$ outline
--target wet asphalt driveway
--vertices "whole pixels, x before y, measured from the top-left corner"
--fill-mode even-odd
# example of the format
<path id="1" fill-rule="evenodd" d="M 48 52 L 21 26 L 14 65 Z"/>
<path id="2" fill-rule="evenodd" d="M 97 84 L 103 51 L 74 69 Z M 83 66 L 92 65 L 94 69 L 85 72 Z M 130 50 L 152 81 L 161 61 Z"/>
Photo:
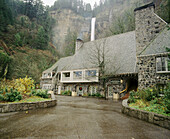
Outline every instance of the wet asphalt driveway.
<path id="1" fill-rule="evenodd" d="M 78 97 L 73 97 L 57 96 L 58 103 L 56 107 L 49 108 L 45 109 L 33 110 L 27 112 L 29 113 L 24 112 L 12 113 L 0 114 L 0 138 L 4 139 L 7 138 L 38 138 L 75 139 L 170 139 L 170 131 L 166 129 L 141 121 L 137 119 L 126 116 L 121 113 L 121 102 L 103 100 L 101 99 L 86 98 Z"/>

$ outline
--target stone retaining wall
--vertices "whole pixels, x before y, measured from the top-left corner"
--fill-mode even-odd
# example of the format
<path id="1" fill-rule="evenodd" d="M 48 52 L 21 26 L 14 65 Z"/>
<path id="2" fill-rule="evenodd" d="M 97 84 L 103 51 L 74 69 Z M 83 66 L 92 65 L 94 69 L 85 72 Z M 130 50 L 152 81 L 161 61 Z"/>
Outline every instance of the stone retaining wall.
<path id="1" fill-rule="evenodd" d="M 170 117 L 161 115 L 159 114 L 154 113 L 141 110 L 136 109 L 129 107 L 127 103 L 128 99 L 124 100 L 123 99 L 122 106 L 122 113 L 123 113 L 129 116 L 145 121 L 153 124 L 158 125 L 165 128 L 170 129 Z"/>
<path id="2" fill-rule="evenodd" d="M 18 103 L 4 104 L 0 104 L 0 113 L 14 112 L 19 111 L 23 111 L 36 109 L 41 108 L 46 108 L 56 106 L 56 102 L 57 100 L 55 98 L 54 94 L 51 94 L 51 96 L 52 100 L 43 101 L 39 102 L 34 102 Z"/>

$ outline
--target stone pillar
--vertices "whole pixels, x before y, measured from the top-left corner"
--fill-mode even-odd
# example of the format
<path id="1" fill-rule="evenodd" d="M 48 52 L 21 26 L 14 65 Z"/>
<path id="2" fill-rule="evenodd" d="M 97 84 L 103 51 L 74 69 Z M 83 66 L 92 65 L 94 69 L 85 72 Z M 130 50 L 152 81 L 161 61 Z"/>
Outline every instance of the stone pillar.
<path id="1" fill-rule="evenodd" d="M 154 12 L 155 7 L 154 3 L 150 3 L 150 4 L 145 5 L 141 7 L 137 8 L 134 10 L 135 14 L 135 22 L 136 30 L 135 28 L 136 36 L 136 53 L 138 57 L 152 41 L 160 32 L 166 25 L 167 23 L 157 15 Z"/>

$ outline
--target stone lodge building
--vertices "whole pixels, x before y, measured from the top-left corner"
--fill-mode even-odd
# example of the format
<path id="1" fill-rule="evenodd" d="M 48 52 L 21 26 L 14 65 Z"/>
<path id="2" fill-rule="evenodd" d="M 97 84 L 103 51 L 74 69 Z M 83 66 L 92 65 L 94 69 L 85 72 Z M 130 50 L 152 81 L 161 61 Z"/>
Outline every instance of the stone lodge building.
<path id="1" fill-rule="evenodd" d="M 166 48 L 170 48 L 170 34 L 169 25 L 158 16 L 154 12 L 155 5 L 151 3 L 144 6 L 134 9 L 135 19 L 135 23 L 136 27 L 135 31 L 125 33 L 85 43 L 83 43 L 82 39 L 78 38 L 76 44 L 76 50 L 74 55 L 68 57 L 62 58 L 57 62 L 53 66 L 42 73 L 41 84 L 42 89 L 46 89 L 55 90 L 57 94 L 61 94 L 61 92 L 65 90 L 69 90 L 77 93 L 78 97 L 86 93 L 92 94 L 95 93 L 99 93 L 103 94 L 103 88 L 105 85 L 106 91 L 106 98 L 113 98 L 116 93 L 124 92 L 127 93 L 132 90 L 136 90 L 138 86 L 141 90 L 143 88 L 150 87 L 154 85 L 163 86 L 170 81 L 170 67 L 168 67 L 168 64 L 170 52 L 166 52 Z"/>

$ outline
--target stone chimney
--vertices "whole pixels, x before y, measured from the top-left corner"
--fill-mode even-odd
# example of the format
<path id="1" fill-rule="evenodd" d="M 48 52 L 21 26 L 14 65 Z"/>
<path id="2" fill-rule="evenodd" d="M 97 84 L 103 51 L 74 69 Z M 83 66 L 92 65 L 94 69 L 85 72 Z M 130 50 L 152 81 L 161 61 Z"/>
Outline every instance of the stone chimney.
<path id="1" fill-rule="evenodd" d="M 79 49 L 83 46 L 84 43 L 82 39 L 81 38 L 77 38 L 76 43 L 75 53 L 77 53 Z"/>
<path id="2" fill-rule="evenodd" d="M 138 57 L 152 41 L 160 32 L 165 26 L 167 23 L 157 15 L 154 12 L 155 8 L 155 4 L 154 3 L 150 3 L 148 4 L 143 6 L 135 9 L 134 11 L 135 15 L 135 22 L 136 30 L 135 28 L 136 34 L 136 54 Z"/>

